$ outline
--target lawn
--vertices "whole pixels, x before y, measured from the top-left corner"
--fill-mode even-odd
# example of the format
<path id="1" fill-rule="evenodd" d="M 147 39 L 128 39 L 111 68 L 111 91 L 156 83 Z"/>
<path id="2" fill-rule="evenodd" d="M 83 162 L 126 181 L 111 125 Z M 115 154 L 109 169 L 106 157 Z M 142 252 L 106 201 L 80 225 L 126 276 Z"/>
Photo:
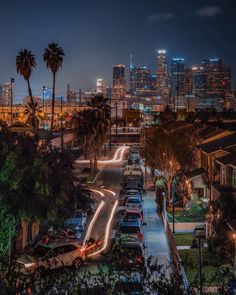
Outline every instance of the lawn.
<path id="1" fill-rule="evenodd" d="M 220 267 L 224 265 L 225 261 L 219 256 L 217 256 L 208 251 L 208 249 L 203 249 L 203 269 L 204 285 L 207 286 L 213 286 L 222 285 L 224 278 L 224 276 L 218 276 L 218 279 L 214 278 L 215 274 L 219 271 Z M 189 283 L 198 283 L 199 281 L 199 249 L 190 249 L 188 250 L 180 250 L 178 251 L 179 253 L 185 270 Z M 226 277 L 225 280 L 227 281 Z"/>
<path id="2" fill-rule="evenodd" d="M 192 241 L 194 238 L 193 234 L 191 233 L 175 233 L 174 236 L 175 242 L 177 247 L 178 246 L 191 246 L 192 242 Z"/>
<path id="3" fill-rule="evenodd" d="M 175 212 L 175 217 L 173 218 L 179 222 L 204 222 L 205 218 L 204 213 L 202 212 L 198 212 L 194 213 L 192 212 L 179 211 Z M 172 210 L 168 211 L 168 218 L 169 222 L 172 222 Z"/>

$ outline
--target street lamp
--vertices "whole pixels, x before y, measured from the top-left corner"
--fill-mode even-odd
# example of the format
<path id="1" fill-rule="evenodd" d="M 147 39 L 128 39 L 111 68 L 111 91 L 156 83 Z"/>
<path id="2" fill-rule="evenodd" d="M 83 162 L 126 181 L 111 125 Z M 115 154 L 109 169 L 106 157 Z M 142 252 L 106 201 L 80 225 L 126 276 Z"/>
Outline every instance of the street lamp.
<path id="1" fill-rule="evenodd" d="M 175 196 L 172 197 L 172 203 L 171 201 L 172 205 L 172 233 L 175 233 Z"/>

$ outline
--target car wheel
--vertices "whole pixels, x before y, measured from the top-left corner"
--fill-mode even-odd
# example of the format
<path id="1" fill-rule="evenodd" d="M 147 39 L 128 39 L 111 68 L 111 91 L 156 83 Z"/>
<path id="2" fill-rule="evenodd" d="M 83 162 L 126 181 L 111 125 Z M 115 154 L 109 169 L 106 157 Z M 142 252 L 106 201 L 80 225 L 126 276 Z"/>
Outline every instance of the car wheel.
<path id="1" fill-rule="evenodd" d="M 78 268 L 82 265 L 83 261 L 81 258 L 76 258 L 73 263 L 73 266 L 76 268 Z"/>

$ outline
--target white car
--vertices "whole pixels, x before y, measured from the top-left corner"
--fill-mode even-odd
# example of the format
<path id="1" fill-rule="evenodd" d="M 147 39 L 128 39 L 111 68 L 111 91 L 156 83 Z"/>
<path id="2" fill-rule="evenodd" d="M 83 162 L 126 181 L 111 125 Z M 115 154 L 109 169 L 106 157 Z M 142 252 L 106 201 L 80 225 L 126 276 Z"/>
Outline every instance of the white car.
<path id="1" fill-rule="evenodd" d="M 126 210 L 128 210 L 137 211 L 142 213 L 143 211 L 142 205 L 142 201 L 140 197 L 128 197 L 128 199 L 127 199 L 125 204 L 126 208 Z"/>
<path id="2" fill-rule="evenodd" d="M 85 259 L 85 253 L 83 247 L 79 244 L 78 240 L 52 240 L 47 243 L 40 241 L 32 250 L 30 254 L 20 256 L 17 260 L 17 262 L 20 272 L 27 274 L 35 272 L 41 273 L 46 270 L 53 269 L 65 266 L 75 265 L 76 267 L 80 266 Z"/>

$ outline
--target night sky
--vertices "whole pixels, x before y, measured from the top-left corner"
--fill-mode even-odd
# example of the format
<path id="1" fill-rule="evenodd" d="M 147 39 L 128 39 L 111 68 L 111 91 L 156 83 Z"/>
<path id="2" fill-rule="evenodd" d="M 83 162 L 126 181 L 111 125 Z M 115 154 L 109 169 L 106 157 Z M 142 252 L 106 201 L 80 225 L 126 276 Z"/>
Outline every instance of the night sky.
<path id="1" fill-rule="evenodd" d="M 63 67 L 58 73 L 57 82 L 57 95 L 65 94 L 67 82 L 75 90 L 94 87 L 97 78 L 104 78 L 106 82 L 111 83 L 112 73 L 112 66 L 117 63 L 124 63 L 128 69 L 130 53 L 134 54 L 134 64 L 146 65 L 154 71 L 156 59 L 155 49 L 167 49 L 169 58 L 174 57 L 185 57 L 187 66 L 198 65 L 203 58 L 222 57 L 226 63 L 232 65 L 234 81 L 236 77 L 236 19 L 235 15 L 236 5 L 236 0 L 117 0 L 0 0 L 1 5 L 0 28 L 1 41 L 0 46 L 0 83 L 7 82 L 11 76 L 16 79 L 14 94 L 16 101 L 20 101 L 27 93 L 26 84 L 21 76 L 16 74 L 15 65 L 15 57 L 18 51 L 22 48 L 30 49 L 37 57 L 37 67 L 31 76 L 33 95 L 39 95 L 42 85 L 51 86 L 51 77 L 42 60 L 42 52 L 49 42 L 58 42 L 63 48 L 66 55 Z"/>

